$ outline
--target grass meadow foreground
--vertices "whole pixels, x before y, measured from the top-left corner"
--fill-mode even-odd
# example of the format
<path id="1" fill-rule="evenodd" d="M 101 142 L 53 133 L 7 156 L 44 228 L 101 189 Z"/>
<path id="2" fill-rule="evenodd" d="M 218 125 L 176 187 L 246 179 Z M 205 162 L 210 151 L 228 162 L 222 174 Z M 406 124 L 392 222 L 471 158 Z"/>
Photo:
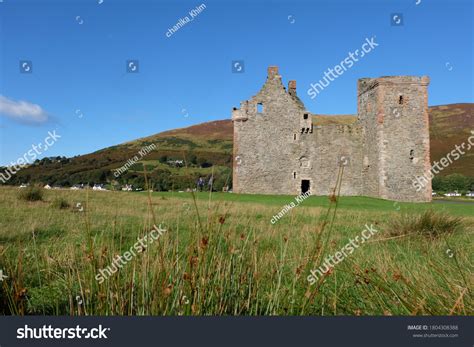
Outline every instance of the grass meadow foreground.
<path id="1" fill-rule="evenodd" d="M 19 198 L 19 188 L 0 187 L 0 269 L 5 277 L 0 284 L 0 314 L 13 315 L 39 314 L 60 315 L 469 315 L 473 313 L 472 291 L 472 238 L 474 230 L 474 204 L 408 204 L 361 197 L 310 197 L 273 224 L 270 220 L 295 198 L 291 196 L 259 196 L 218 193 L 140 193 L 49 190 L 37 199 Z M 379 231 L 311 286 L 307 280 L 310 270 L 318 268 L 325 257 L 338 251 L 364 229 L 365 225 L 371 225 Z M 160 223 L 164 231 L 155 242 L 146 245 L 129 261 L 103 281 L 96 280 L 97 273 L 112 263 L 116 255 L 122 255 Z"/>

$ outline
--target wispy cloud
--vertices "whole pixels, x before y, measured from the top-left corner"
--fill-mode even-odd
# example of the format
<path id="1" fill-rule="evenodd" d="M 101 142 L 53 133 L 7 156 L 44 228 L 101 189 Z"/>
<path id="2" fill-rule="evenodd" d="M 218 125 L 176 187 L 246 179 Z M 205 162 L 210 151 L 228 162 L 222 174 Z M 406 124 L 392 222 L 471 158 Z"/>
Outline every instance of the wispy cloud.
<path id="1" fill-rule="evenodd" d="M 35 124 L 44 123 L 48 121 L 49 117 L 48 113 L 44 110 L 39 105 L 35 104 L 25 101 L 16 101 L 7 97 L 0 95 L 0 115 L 4 116 L 23 123 Z"/>

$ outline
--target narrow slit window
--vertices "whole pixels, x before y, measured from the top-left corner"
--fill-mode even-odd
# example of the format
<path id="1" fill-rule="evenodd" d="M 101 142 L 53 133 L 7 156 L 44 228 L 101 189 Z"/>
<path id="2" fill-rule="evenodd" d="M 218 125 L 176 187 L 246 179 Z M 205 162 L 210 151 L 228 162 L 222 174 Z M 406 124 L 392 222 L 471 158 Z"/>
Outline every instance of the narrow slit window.
<path id="1" fill-rule="evenodd" d="M 296 134 L 294 134 L 294 140 L 296 140 Z"/>
<path id="2" fill-rule="evenodd" d="M 412 162 L 414 158 L 414 151 L 412 148 L 410 151 L 410 157 L 409 157 Z"/>
<path id="3" fill-rule="evenodd" d="M 400 94 L 399 99 L 398 101 L 399 105 L 403 105 L 404 101 L 402 94 L 401 96 Z"/>
<path id="4" fill-rule="evenodd" d="M 263 112 L 263 104 L 261 103 L 257 103 L 257 113 L 262 114 Z"/>
<path id="5" fill-rule="evenodd" d="M 296 172 L 293 172 L 293 178 L 296 179 Z"/>

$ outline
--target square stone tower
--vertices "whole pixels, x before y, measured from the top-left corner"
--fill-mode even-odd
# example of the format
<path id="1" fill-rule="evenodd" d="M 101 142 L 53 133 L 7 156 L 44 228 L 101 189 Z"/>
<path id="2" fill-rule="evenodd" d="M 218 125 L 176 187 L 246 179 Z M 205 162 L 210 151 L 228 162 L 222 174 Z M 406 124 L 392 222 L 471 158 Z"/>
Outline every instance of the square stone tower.
<path id="1" fill-rule="evenodd" d="M 397 76 L 392 77 L 366 78 L 358 80 L 358 117 L 364 131 L 363 140 L 363 172 L 362 179 L 364 195 L 380 197 L 386 199 L 404 201 L 431 201 L 430 150 L 429 123 L 427 93 L 429 82 L 429 77 Z M 427 177 L 427 182 L 421 189 L 415 184 L 417 176 L 423 176 Z"/>

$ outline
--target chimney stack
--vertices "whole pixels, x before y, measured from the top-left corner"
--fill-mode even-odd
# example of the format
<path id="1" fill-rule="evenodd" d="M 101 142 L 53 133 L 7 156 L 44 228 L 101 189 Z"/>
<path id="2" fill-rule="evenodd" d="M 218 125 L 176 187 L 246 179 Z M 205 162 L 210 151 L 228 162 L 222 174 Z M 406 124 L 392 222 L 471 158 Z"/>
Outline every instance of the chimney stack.
<path id="1" fill-rule="evenodd" d="M 278 75 L 278 66 L 272 66 L 268 67 L 268 78 L 273 78 Z"/>
<path id="2" fill-rule="evenodd" d="M 288 83 L 288 91 L 290 95 L 295 96 L 296 96 L 296 81 L 294 80 L 290 80 Z"/>

